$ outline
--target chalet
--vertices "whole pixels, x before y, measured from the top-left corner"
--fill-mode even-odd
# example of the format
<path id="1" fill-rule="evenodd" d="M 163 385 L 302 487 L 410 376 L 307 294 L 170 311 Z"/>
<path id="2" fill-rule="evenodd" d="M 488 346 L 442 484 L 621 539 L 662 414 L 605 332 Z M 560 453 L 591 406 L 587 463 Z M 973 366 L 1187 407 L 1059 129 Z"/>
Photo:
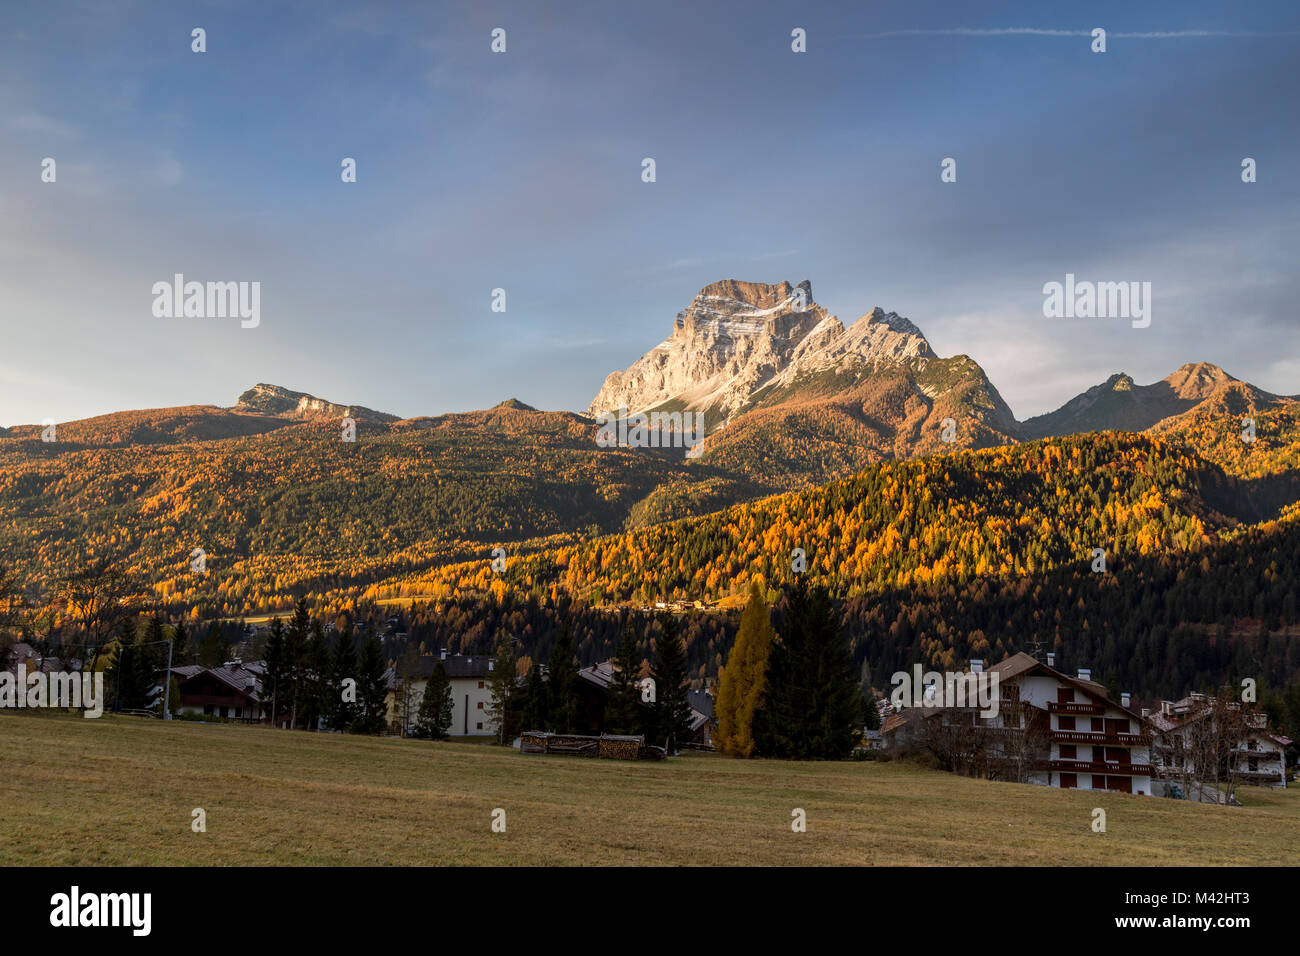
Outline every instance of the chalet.
<path id="1" fill-rule="evenodd" d="M 451 683 L 453 712 L 452 722 L 448 732 L 450 736 L 493 736 L 497 729 L 490 715 L 491 693 L 489 681 L 494 662 L 490 655 L 473 656 L 449 655 L 444 648 L 439 655 L 424 655 L 419 658 L 418 675 L 411 680 L 410 692 L 404 714 L 399 712 L 397 697 L 398 676 L 391 668 L 386 675 L 388 687 L 388 716 L 390 725 L 401 726 L 409 733 L 416 723 L 420 704 L 429 679 L 438 665 L 442 665 Z"/>
<path id="2" fill-rule="evenodd" d="M 1129 708 L 1126 694 L 1119 704 L 1109 698 L 1104 686 L 1091 680 L 1090 671 L 1081 668 L 1074 677 L 1053 668 L 1053 654 L 1045 664 L 1025 653 L 1017 653 L 988 669 L 998 677 L 998 714 L 984 717 L 977 706 L 915 706 L 888 714 L 881 732 L 885 748 L 903 750 L 927 746 L 942 734 L 981 756 L 980 770 L 990 775 L 1058 788 L 1104 790 L 1145 795 L 1152 795 L 1151 738 L 1139 715 Z M 983 673 L 982 661 L 971 661 L 970 674 Z"/>
<path id="3" fill-rule="evenodd" d="M 688 691 L 688 699 L 691 709 L 689 746 L 701 749 L 713 749 L 711 734 L 716 725 L 712 693 L 706 689 Z"/>
<path id="4" fill-rule="evenodd" d="M 217 668 L 206 668 L 196 665 L 174 666 L 170 673 L 177 681 L 180 693 L 179 713 L 210 716 L 255 723 L 270 718 L 270 712 L 263 713 L 262 687 L 263 663 L 232 660 Z M 276 723 L 287 724 L 290 714 L 277 708 Z"/>
<path id="5" fill-rule="evenodd" d="M 1162 700 L 1154 711 L 1143 711 L 1144 718 L 1153 736 L 1154 761 L 1160 785 L 1166 790 L 1192 780 L 1198 797 L 1204 799 L 1206 791 L 1214 799 L 1221 799 L 1213 781 L 1230 776 L 1243 783 L 1280 789 L 1286 787 L 1286 751 L 1293 741 L 1271 730 L 1266 714 L 1244 711 L 1238 702 L 1229 703 L 1221 721 L 1215 721 L 1216 702 L 1204 694 L 1194 693 L 1177 701 Z"/>
<path id="6" fill-rule="evenodd" d="M 582 733 L 601 733 L 603 729 L 605 708 L 609 692 L 617 674 L 617 666 L 612 659 L 579 670 L 578 688 L 578 716 L 576 722 Z M 699 749 L 712 750 L 711 731 L 716 724 L 711 691 L 695 690 L 687 693 L 691 710 L 688 721 L 690 736 L 681 745 Z M 645 706 L 645 702 L 638 696 L 638 702 Z"/>

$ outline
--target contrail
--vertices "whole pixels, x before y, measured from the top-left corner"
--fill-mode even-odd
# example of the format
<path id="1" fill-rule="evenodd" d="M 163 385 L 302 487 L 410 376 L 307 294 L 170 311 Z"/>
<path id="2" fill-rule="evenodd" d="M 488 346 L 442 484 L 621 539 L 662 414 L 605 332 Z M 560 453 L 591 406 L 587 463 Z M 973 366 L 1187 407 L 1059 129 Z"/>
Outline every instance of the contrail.
<path id="1" fill-rule="evenodd" d="M 877 33 L 859 34 L 854 36 L 871 39 L 910 36 L 965 36 L 974 37 L 997 36 L 1091 37 L 1091 29 L 1085 30 L 1021 27 L 1001 28 L 956 28 L 934 29 L 907 29 Z M 1183 30 L 1177 31 L 1129 32 L 1107 32 L 1110 38 L 1154 39 L 1187 38 L 1262 38 L 1300 35 L 1300 31 L 1257 32 L 1251 31 Z"/>

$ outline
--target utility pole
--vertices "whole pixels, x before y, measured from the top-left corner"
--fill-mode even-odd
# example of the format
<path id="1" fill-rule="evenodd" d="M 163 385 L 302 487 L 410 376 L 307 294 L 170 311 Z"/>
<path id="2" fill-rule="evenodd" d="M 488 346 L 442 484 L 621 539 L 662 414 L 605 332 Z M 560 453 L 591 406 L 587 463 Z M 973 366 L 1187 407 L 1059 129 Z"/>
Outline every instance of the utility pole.
<path id="1" fill-rule="evenodd" d="M 171 719 L 169 705 L 169 699 L 170 685 L 172 677 L 171 673 L 172 667 L 174 638 L 168 640 L 169 648 L 167 669 L 164 678 L 165 683 L 163 715 L 163 719 L 167 720 Z"/>

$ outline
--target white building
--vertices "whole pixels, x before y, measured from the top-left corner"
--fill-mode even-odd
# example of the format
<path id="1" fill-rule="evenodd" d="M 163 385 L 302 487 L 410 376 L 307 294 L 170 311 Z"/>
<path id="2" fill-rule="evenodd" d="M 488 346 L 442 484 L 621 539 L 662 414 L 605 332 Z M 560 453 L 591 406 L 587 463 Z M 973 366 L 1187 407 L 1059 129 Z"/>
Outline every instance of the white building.
<path id="1" fill-rule="evenodd" d="M 450 736 L 493 736 L 497 729 L 489 714 L 491 695 L 489 679 L 493 666 L 493 658 L 489 655 L 476 656 L 448 655 L 444 649 L 438 656 L 426 655 L 419 659 L 419 677 L 411 682 L 409 699 L 405 708 L 405 728 L 408 733 L 414 727 L 427 682 L 437 665 L 442 665 L 451 683 L 453 713 L 451 726 L 448 731 Z M 396 675 L 391 669 L 387 675 L 389 690 L 389 723 L 403 722 L 393 692 L 396 686 Z"/>
<path id="2" fill-rule="evenodd" d="M 1248 713 L 1240 720 L 1229 720 L 1238 728 L 1228 732 L 1237 739 L 1218 743 L 1231 749 L 1231 766 L 1206 767 L 1204 773 L 1195 766 L 1197 753 L 1218 751 L 1218 746 L 1207 746 L 1207 739 L 1213 741 L 1219 734 L 1213 716 L 1215 703 L 1205 694 L 1194 693 L 1178 701 L 1163 700 L 1154 712 L 1142 712 L 1154 735 L 1156 771 L 1165 785 L 1192 778 L 1205 785 L 1212 798 L 1218 796 L 1212 780 L 1229 773 L 1242 783 L 1284 789 L 1286 785 L 1286 749 L 1291 743 L 1290 739 L 1272 731 L 1264 713 Z M 1241 704 L 1229 704 L 1237 714 Z"/>
<path id="3" fill-rule="evenodd" d="M 1051 667 L 1052 654 L 1046 664 L 1025 653 L 1018 653 L 987 669 L 998 677 L 998 715 L 985 718 L 973 707 L 908 708 L 887 718 L 882 732 L 887 747 L 916 746 L 925 736 L 920 721 L 939 720 L 946 726 L 964 726 L 973 739 L 983 740 L 994 764 L 1003 768 L 1018 761 L 1026 782 L 1067 789 L 1104 790 L 1141 795 L 1152 795 L 1151 738 L 1138 714 L 1128 708 L 1127 694 L 1121 704 L 1110 700 L 1104 687 L 1093 681 L 1085 668 L 1072 677 Z M 982 662 L 972 660 L 970 674 L 983 671 Z"/>

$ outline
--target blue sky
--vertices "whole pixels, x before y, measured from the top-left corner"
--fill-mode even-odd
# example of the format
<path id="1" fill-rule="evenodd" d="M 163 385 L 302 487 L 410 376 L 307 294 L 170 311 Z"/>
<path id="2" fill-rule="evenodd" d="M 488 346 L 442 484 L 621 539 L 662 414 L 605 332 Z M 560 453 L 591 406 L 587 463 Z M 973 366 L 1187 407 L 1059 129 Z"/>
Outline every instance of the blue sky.
<path id="1" fill-rule="evenodd" d="M 1208 360 L 1275 393 L 1300 393 L 1299 249 L 1300 245 L 1300 6 L 1291 2 L 1130 4 L 716 3 L 79 3 L 49 2 L 4 11 L 0 34 L 0 425 L 76 418 L 124 408 L 229 403 L 260 380 L 409 416 L 486 407 L 512 395 L 539 407 L 584 409 L 609 371 L 625 367 L 669 333 L 673 317 L 704 284 L 721 279 L 812 281 L 815 298 L 847 323 L 877 305 L 912 318 L 940 354 L 967 353 L 983 365 L 1019 418 L 1046 411 L 1119 370 L 1146 384 L 1189 361 Z M 1122 320 L 1044 319 L 1042 286 L 1071 272 L 1081 279 L 1152 282 L 1152 327 L 1135 330 Z M 196 281 L 260 281 L 262 322 L 153 317 L 151 286 L 179 272 Z M 340 182 L 341 158 L 357 159 L 358 183 Z M 958 182 L 939 182 L 942 158 L 957 158 Z M 1090 52 L 1092 28 L 1108 29 L 1107 53 Z M 492 28 L 507 30 L 507 53 L 490 53 Z M 792 28 L 806 29 L 808 53 L 790 52 Z M 1241 183 L 1240 161 L 1257 160 L 1258 183 Z M 191 53 L 191 29 L 207 30 L 207 53 Z M 656 159 L 657 183 L 641 182 L 642 157 Z M 39 180 L 45 156 L 57 160 L 57 183 Z M 495 287 L 507 289 L 507 313 L 489 310 Z"/>

